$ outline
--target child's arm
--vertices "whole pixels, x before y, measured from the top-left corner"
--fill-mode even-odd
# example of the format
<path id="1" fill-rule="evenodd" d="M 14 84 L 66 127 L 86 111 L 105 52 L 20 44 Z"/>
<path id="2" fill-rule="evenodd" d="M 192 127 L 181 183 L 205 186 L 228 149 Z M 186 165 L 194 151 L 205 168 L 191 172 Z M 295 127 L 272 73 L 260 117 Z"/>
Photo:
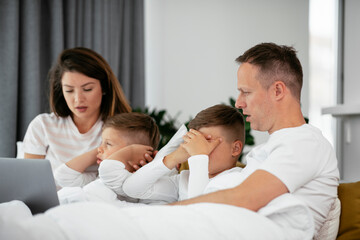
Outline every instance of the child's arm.
<path id="1" fill-rule="evenodd" d="M 134 170 L 132 166 L 134 164 L 139 165 L 140 162 L 146 163 L 146 159 L 145 154 L 150 155 L 152 154 L 152 148 L 148 146 L 136 144 L 133 144 L 120 149 L 111 155 L 105 160 L 100 163 L 99 170 L 99 177 L 104 184 L 111 189 L 117 194 L 122 196 L 127 197 L 123 190 L 123 184 L 125 180 L 129 177 Z"/>
<path id="2" fill-rule="evenodd" d="M 205 137 L 203 134 L 195 130 L 191 129 L 184 137 L 184 144 L 181 144 L 191 156 L 188 160 L 190 175 L 189 173 L 188 194 L 188 198 L 196 197 L 197 196 L 203 194 L 206 187 L 209 182 L 209 174 L 208 170 L 209 164 L 209 154 L 219 145 L 222 140 L 218 138 L 216 139 L 211 139 L 210 136 Z"/>
<path id="3" fill-rule="evenodd" d="M 186 162 L 187 160 L 190 156 L 184 148 L 180 145 L 176 150 L 163 158 L 163 164 L 169 169 L 173 169 L 179 164 Z"/>
<path id="4" fill-rule="evenodd" d="M 188 191 L 187 197 L 192 198 L 203 194 L 205 189 L 209 182 L 210 181 L 209 176 L 208 166 L 209 164 L 209 157 L 206 155 L 196 155 L 192 156 L 188 159 L 189 169 Z"/>
<path id="5" fill-rule="evenodd" d="M 133 172 L 137 170 L 132 166 L 137 165 L 145 165 L 149 159 L 147 156 L 151 156 L 153 153 L 153 148 L 149 146 L 137 144 L 132 144 L 120 149 L 108 157 L 108 159 L 115 160 L 122 162 L 125 166 L 125 169 L 129 171 L 129 172 Z"/>
<path id="6" fill-rule="evenodd" d="M 130 176 L 131 176 L 131 173 L 125 169 L 125 165 L 120 161 L 114 160 L 105 160 L 100 163 L 99 168 L 99 177 L 102 182 L 109 188 L 114 191 L 117 195 L 120 195 L 125 197 L 128 196 L 124 193 L 123 188 L 123 184 L 126 179 Z"/>
<path id="7" fill-rule="evenodd" d="M 77 157 L 76 157 L 68 162 L 61 165 L 55 170 L 54 175 L 55 180 L 58 185 L 62 187 L 74 187 L 79 186 L 77 187 L 83 186 L 96 179 L 97 175 L 97 172 L 84 172 L 88 167 L 96 163 L 96 159 L 97 149 L 94 149 Z"/>
<path id="8" fill-rule="evenodd" d="M 166 155 L 165 159 L 169 157 L 173 160 L 171 169 L 163 162 L 164 158 L 155 158 L 155 160 L 139 169 L 134 173 L 124 182 L 123 189 L 125 193 L 129 196 L 134 198 L 154 200 L 155 201 L 159 201 L 170 202 L 177 201 L 179 197 L 178 191 L 179 185 L 179 176 L 169 176 L 172 172 L 177 160 L 177 162 L 182 162 L 186 161 L 188 156 L 186 152 L 180 147 L 179 148 L 167 156 Z"/>

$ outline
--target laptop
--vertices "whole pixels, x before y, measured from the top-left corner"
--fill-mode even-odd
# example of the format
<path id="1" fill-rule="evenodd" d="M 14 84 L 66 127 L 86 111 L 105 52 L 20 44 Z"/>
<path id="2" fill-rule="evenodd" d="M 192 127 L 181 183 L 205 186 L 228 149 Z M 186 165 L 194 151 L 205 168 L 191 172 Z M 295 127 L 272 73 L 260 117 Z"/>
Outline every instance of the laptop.
<path id="1" fill-rule="evenodd" d="M 29 208 L 33 214 L 41 213 L 52 207 L 59 205 L 56 187 L 51 167 L 49 160 L 43 159 L 28 159 L 6 158 L 0 158 L 0 203 L 15 200 L 23 201 Z"/>

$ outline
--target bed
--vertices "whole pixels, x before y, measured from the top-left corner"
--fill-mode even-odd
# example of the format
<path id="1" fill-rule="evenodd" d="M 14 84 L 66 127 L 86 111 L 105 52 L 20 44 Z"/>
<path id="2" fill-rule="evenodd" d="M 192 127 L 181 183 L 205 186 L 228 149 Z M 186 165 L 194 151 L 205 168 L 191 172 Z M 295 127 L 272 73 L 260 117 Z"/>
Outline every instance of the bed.
<path id="1" fill-rule="evenodd" d="M 255 212 L 243 208 L 220 204 L 203 203 L 184 206 L 141 206 L 121 208 L 112 204 L 101 202 L 81 202 L 55 207 L 42 214 L 32 215 L 26 205 L 19 201 L 14 201 L 0 204 L 0 239 L 52 239 L 56 240 L 89 239 L 185 239 L 269 239 L 280 240 L 285 239 L 298 240 L 312 239 L 314 228 L 313 218 L 308 208 L 290 194 L 285 194 L 270 202 L 267 206 Z"/>

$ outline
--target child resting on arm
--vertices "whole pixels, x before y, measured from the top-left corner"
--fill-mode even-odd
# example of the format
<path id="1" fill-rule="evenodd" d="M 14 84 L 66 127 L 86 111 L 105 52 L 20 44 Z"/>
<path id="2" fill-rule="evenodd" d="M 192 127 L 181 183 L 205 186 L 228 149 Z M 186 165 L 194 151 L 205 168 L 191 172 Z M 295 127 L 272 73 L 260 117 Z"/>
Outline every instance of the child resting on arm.
<path id="1" fill-rule="evenodd" d="M 63 164 L 55 171 L 54 176 L 57 183 L 62 187 L 81 187 L 96 179 L 98 174 L 97 172 L 86 172 L 85 170 L 90 167 L 99 163 L 104 159 L 116 159 L 124 165 L 127 170 L 131 172 L 135 171 L 132 165 L 143 165 L 152 160 L 152 152 L 158 145 L 160 137 L 158 127 L 152 118 L 146 114 L 136 113 L 122 113 L 112 117 L 104 123 L 102 130 L 102 142 L 101 146 L 77 157 Z M 123 158 L 123 154 L 128 153 L 136 153 L 136 156 L 129 156 L 132 158 Z M 141 144 L 147 146 L 130 146 L 133 144 Z M 111 154 L 113 158 L 108 158 Z M 138 151 L 130 151 L 135 149 Z"/>
<path id="2" fill-rule="evenodd" d="M 147 161 L 152 160 L 153 150 L 157 147 L 160 137 L 158 127 L 155 122 L 150 116 L 140 113 L 122 113 L 109 118 L 105 121 L 102 131 L 102 143 L 98 148 L 71 160 L 58 169 L 55 173 L 55 177 L 57 181 L 63 188 L 58 193 L 60 202 L 63 203 L 75 201 L 86 201 L 83 194 L 74 194 L 82 191 L 81 186 L 96 179 L 96 175 L 84 172 L 87 167 L 97 163 L 99 164 L 99 172 L 106 173 L 108 186 L 112 190 L 126 198 L 121 189 L 121 185 L 112 186 L 113 180 L 118 184 L 125 180 L 135 170 L 133 165 L 145 165 Z M 99 179 L 83 187 L 91 192 L 94 187 L 103 185 Z M 101 192 L 107 193 L 103 186 Z M 114 170 L 117 174 L 114 178 Z M 72 199 L 69 199 L 70 195 Z"/>
<path id="3" fill-rule="evenodd" d="M 242 150 L 245 137 L 244 120 L 242 114 L 236 109 L 232 107 L 224 105 L 215 105 L 204 110 L 198 113 L 194 119 L 188 125 L 190 131 L 183 137 L 184 141 L 177 149 L 165 157 L 158 154 L 152 162 L 144 166 L 127 178 L 122 187 L 126 195 L 135 198 L 153 200 L 161 200 L 168 203 L 193 197 L 208 192 L 235 186 L 236 184 L 229 180 L 229 176 L 236 176 L 242 169 L 235 167 Z M 180 174 L 173 176 L 167 176 L 177 164 L 180 164 L 188 160 L 189 164 L 189 170 L 184 170 Z"/>

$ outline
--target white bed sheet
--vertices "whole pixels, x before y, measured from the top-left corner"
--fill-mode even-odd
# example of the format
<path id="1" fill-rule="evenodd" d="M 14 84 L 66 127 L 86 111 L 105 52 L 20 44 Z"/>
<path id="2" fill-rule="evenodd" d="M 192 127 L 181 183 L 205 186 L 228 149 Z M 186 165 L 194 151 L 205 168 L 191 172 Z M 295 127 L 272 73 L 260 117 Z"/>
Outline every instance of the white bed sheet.
<path id="1" fill-rule="evenodd" d="M 226 239 L 252 239 L 282 240 L 283 239 L 300 240 L 312 239 L 314 228 L 313 218 L 308 208 L 299 202 L 289 194 L 285 194 L 271 202 L 257 213 L 241 208 L 228 205 L 205 203 L 182 206 L 145 206 L 126 208 L 120 208 L 108 203 L 94 202 L 84 202 L 65 205 L 53 208 L 44 213 L 33 216 L 28 213 L 25 205 L 18 201 L 0 204 L 0 239 L 54 239 L 58 240 L 101 239 L 152 239 L 156 240 L 167 239 L 205 239 L 209 240 Z M 11 217 L 13 211 L 18 212 L 17 217 Z"/>

